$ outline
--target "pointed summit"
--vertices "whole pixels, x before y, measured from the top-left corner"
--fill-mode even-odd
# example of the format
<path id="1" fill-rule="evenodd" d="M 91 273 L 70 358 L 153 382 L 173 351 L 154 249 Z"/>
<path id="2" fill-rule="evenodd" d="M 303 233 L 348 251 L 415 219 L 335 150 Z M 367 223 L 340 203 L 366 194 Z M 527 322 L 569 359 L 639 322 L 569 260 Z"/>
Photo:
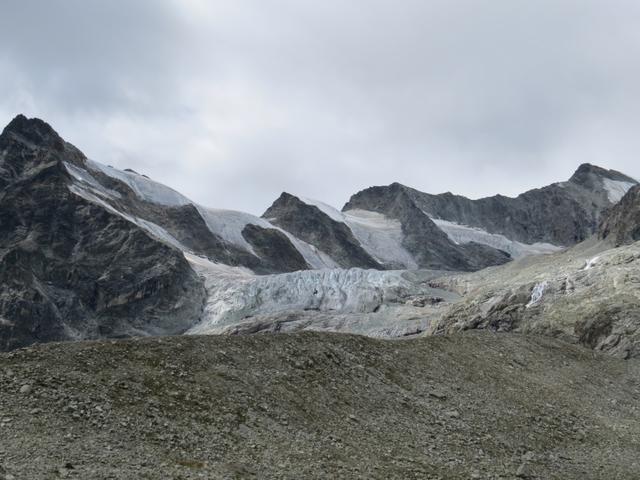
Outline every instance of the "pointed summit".
<path id="1" fill-rule="evenodd" d="M 22 114 L 18 114 L 4 129 L 0 137 L 5 138 L 9 136 L 17 137 L 30 143 L 38 146 L 47 147 L 51 147 L 60 150 L 64 148 L 64 141 L 50 125 L 42 120 L 37 118 L 28 118 Z"/>
<path id="2" fill-rule="evenodd" d="M 569 181 L 575 184 L 581 185 L 590 188 L 594 188 L 594 178 L 606 179 L 637 184 L 638 182 L 634 179 L 625 175 L 622 173 L 615 170 L 610 170 L 594 165 L 587 163 L 585 163 L 580 165 Z"/>

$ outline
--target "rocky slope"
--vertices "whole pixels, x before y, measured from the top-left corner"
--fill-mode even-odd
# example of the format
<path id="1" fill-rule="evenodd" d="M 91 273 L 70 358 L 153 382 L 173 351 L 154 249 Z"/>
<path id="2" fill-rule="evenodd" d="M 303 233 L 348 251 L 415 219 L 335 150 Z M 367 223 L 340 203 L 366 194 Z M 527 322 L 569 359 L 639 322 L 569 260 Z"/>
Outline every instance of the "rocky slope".
<path id="1" fill-rule="evenodd" d="M 476 333 L 393 342 L 346 335 L 309 334 L 242 337 L 190 337 L 44 345 L 0 355 L 0 460 L 0 471 L 17 479 L 164 479 L 171 478 L 270 479 L 330 478 L 405 479 L 635 479 L 640 447 L 640 363 L 604 356 L 548 338 Z"/>
<path id="2" fill-rule="evenodd" d="M 463 298 L 445 312 L 431 332 L 446 333 L 469 329 L 489 329 L 495 331 L 514 331 L 555 336 L 624 358 L 640 357 L 640 242 L 634 242 L 633 235 L 640 227 L 640 199 L 638 187 L 634 187 L 624 196 L 619 204 L 604 214 L 600 235 L 606 241 L 597 241 L 595 237 L 559 254 L 523 259 L 506 266 L 463 276 L 453 276 L 433 281 L 436 285 L 459 293 Z M 627 244 L 612 249 L 611 238 L 615 245 Z"/>

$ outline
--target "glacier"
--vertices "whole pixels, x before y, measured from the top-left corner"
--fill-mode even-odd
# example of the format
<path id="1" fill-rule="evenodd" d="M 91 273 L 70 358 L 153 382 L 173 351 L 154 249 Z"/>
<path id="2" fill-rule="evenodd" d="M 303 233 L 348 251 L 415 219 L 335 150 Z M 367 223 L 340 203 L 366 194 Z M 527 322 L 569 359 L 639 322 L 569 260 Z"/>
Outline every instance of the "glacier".
<path id="1" fill-rule="evenodd" d="M 191 334 L 218 334 L 231 333 L 244 324 L 255 322 L 279 324 L 289 316 L 304 323 L 303 328 L 298 324 L 295 329 L 346 331 L 374 336 L 402 336 L 428 330 L 434 311 L 441 307 L 440 301 L 456 301 L 459 297 L 452 292 L 430 287 L 427 280 L 443 274 L 435 271 L 385 271 L 356 269 L 332 269 L 299 271 L 291 273 L 257 276 L 247 269 L 220 265 L 201 257 L 185 253 L 187 259 L 195 270 L 205 281 L 207 300 L 201 321 L 186 333 Z"/>

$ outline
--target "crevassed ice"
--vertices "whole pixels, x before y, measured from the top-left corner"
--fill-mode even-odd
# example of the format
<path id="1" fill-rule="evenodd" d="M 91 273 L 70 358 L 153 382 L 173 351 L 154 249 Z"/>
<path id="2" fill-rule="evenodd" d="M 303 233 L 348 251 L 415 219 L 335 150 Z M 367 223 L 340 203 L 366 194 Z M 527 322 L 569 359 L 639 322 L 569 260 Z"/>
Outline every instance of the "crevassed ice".
<path id="1" fill-rule="evenodd" d="M 201 259 L 195 259 L 191 256 L 186 256 L 196 271 L 204 278 L 208 296 L 204 317 L 200 323 L 191 329 L 188 333 L 213 333 L 225 326 L 239 322 L 249 316 L 289 311 L 313 310 L 346 313 L 370 312 L 383 303 L 399 298 L 412 288 L 410 283 L 402 277 L 402 272 L 353 269 L 310 270 L 276 275 L 252 276 L 245 270 L 228 267 L 224 268 Z"/>

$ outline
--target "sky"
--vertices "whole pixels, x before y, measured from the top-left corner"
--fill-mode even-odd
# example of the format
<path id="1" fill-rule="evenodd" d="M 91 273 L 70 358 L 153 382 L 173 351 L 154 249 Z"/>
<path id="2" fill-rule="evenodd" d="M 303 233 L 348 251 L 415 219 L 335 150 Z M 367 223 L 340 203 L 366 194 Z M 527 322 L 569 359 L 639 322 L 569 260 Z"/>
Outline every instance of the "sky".
<path id="1" fill-rule="evenodd" d="M 635 0 L 126 0 L 1 0 L 0 33 L 0 123 L 6 124 L 18 113 L 44 119 L 90 158 L 120 168 L 132 168 L 174 188 L 203 205 L 261 213 L 284 191 L 324 201 L 340 208 L 353 193 L 369 186 L 399 182 L 430 193 L 450 191 L 475 198 L 499 193 L 512 196 L 531 188 L 567 179 L 580 163 L 589 162 L 640 178 L 640 4 Z"/>

